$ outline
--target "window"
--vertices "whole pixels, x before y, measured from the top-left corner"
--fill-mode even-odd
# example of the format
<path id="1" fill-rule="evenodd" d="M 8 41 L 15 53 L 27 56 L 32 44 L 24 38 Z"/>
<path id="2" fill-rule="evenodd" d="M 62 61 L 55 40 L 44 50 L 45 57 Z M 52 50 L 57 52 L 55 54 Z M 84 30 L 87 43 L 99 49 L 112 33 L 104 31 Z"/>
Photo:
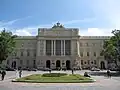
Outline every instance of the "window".
<path id="1" fill-rule="evenodd" d="M 81 57 L 83 57 L 83 52 L 80 52 Z"/>
<path id="2" fill-rule="evenodd" d="M 34 51 L 34 56 L 36 56 L 36 53 Z"/>
<path id="3" fill-rule="evenodd" d="M 91 43 L 93 44 L 94 47 L 95 45 L 95 43 Z"/>
<path id="4" fill-rule="evenodd" d="M 86 46 L 88 46 L 88 43 L 86 43 Z"/>
<path id="5" fill-rule="evenodd" d="M 81 65 L 83 65 L 83 60 L 81 60 Z"/>
<path id="6" fill-rule="evenodd" d="M 29 49 L 27 52 L 27 56 L 30 56 Z"/>
<path id="7" fill-rule="evenodd" d="M 7 60 L 7 65 L 9 65 L 9 60 Z"/>
<path id="8" fill-rule="evenodd" d="M 88 64 L 90 64 L 90 60 L 88 60 Z"/>
<path id="9" fill-rule="evenodd" d="M 86 64 L 86 62 L 83 63 Z"/>
<path id="10" fill-rule="evenodd" d="M 94 60 L 94 64 L 96 64 L 96 60 Z"/>
<path id="11" fill-rule="evenodd" d="M 20 59 L 20 65 L 24 64 L 23 63 L 22 59 L 21 61 Z"/>
<path id="12" fill-rule="evenodd" d="M 36 65 L 36 60 L 33 60 L 33 66 L 35 69 Z"/>
<path id="13" fill-rule="evenodd" d="M 21 56 L 23 56 L 23 51 L 21 51 Z"/>
<path id="14" fill-rule="evenodd" d="M 87 56 L 89 56 L 89 52 L 87 52 Z"/>
<path id="15" fill-rule="evenodd" d="M 26 61 L 26 65 L 28 68 L 29 64 L 29 60 Z"/>
<path id="16" fill-rule="evenodd" d="M 96 56 L 96 52 L 94 52 L 94 56 Z"/>
<path id="17" fill-rule="evenodd" d="M 103 56 L 102 52 L 100 52 L 100 56 Z"/>

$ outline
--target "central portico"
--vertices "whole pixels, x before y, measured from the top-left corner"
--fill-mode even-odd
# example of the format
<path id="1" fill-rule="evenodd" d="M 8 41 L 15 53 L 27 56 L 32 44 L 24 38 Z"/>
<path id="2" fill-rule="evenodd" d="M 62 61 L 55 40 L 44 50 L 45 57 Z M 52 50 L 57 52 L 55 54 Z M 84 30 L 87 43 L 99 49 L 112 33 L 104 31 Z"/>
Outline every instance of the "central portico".
<path id="1" fill-rule="evenodd" d="M 37 52 L 36 59 L 38 63 L 37 63 L 37 67 L 39 67 L 55 69 L 59 67 L 64 68 L 70 69 L 74 67 L 80 67 L 80 63 L 79 48 L 79 30 L 76 28 L 64 28 L 64 26 L 59 23 L 58 23 L 51 28 L 40 28 L 38 29 L 37 44 Z"/>

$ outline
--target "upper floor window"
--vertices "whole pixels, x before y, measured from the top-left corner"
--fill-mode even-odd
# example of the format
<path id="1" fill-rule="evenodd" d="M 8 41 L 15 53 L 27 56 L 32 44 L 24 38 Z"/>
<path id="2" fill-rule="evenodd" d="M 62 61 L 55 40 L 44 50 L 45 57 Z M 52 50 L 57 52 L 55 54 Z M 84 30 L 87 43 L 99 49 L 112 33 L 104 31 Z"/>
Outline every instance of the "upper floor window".
<path id="1" fill-rule="evenodd" d="M 87 56 L 89 56 L 89 52 L 87 52 Z"/>
<path id="2" fill-rule="evenodd" d="M 83 57 L 83 52 L 80 52 L 80 56 Z"/>
<path id="3" fill-rule="evenodd" d="M 87 46 L 89 46 L 87 42 L 86 45 Z"/>
<path id="4" fill-rule="evenodd" d="M 21 51 L 21 56 L 23 56 L 23 51 Z"/>
<path id="5" fill-rule="evenodd" d="M 91 43 L 93 44 L 94 47 L 95 45 L 95 43 Z"/>
<path id="6" fill-rule="evenodd" d="M 100 51 L 100 56 L 104 56 L 103 55 Z"/>
<path id="7" fill-rule="evenodd" d="M 30 53 L 28 49 L 27 54 L 27 56 L 30 56 Z"/>
<path id="8" fill-rule="evenodd" d="M 21 66 L 23 63 L 23 61 L 21 59 L 20 62 Z"/>
<path id="9" fill-rule="evenodd" d="M 34 51 L 34 56 L 36 56 L 36 53 Z"/>
<path id="10" fill-rule="evenodd" d="M 96 56 L 96 52 L 94 52 L 94 56 Z"/>
<path id="11" fill-rule="evenodd" d="M 7 65 L 9 65 L 9 60 L 7 60 Z"/>

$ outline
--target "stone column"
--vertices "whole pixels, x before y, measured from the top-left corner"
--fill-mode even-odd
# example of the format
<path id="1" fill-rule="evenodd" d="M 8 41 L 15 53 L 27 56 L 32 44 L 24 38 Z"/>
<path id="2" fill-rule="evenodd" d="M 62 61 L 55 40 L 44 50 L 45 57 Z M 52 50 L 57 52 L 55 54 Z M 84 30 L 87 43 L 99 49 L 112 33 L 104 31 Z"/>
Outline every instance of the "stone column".
<path id="1" fill-rule="evenodd" d="M 63 41 L 61 39 L 61 57 L 63 54 Z"/>
<path id="2" fill-rule="evenodd" d="M 44 57 L 46 54 L 46 40 L 44 40 Z"/>
<path id="3" fill-rule="evenodd" d="M 36 56 L 40 56 L 40 40 L 38 40 L 37 43 L 37 49 Z"/>
<path id="4" fill-rule="evenodd" d="M 56 55 L 56 40 L 54 40 L 54 55 Z"/>
<path id="5" fill-rule="evenodd" d="M 51 45 L 51 55 L 55 55 L 53 53 L 53 40 L 51 40 L 52 44 Z"/>
<path id="6" fill-rule="evenodd" d="M 63 49 L 64 53 L 64 57 L 65 55 L 65 39 L 64 42 L 64 51 Z"/>

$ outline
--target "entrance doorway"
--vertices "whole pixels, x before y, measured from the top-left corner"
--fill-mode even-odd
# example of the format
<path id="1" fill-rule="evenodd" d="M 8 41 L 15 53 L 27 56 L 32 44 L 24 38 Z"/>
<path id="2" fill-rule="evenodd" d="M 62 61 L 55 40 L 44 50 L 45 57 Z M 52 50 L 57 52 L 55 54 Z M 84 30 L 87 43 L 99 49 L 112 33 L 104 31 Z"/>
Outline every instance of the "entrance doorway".
<path id="1" fill-rule="evenodd" d="M 105 69 L 105 65 L 104 61 L 101 61 L 100 65 L 101 67 L 101 69 Z"/>
<path id="2" fill-rule="evenodd" d="M 70 61 L 68 59 L 66 62 L 66 69 L 69 70 L 70 68 Z"/>
<path id="3" fill-rule="evenodd" d="M 47 60 L 46 63 L 46 68 L 50 68 L 50 60 Z"/>
<path id="4" fill-rule="evenodd" d="M 61 67 L 60 62 L 60 60 L 57 60 L 56 63 L 56 68 Z"/>
<path id="5" fill-rule="evenodd" d="M 16 61 L 14 61 L 13 60 L 12 65 L 11 67 L 15 69 L 16 67 Z"/>

